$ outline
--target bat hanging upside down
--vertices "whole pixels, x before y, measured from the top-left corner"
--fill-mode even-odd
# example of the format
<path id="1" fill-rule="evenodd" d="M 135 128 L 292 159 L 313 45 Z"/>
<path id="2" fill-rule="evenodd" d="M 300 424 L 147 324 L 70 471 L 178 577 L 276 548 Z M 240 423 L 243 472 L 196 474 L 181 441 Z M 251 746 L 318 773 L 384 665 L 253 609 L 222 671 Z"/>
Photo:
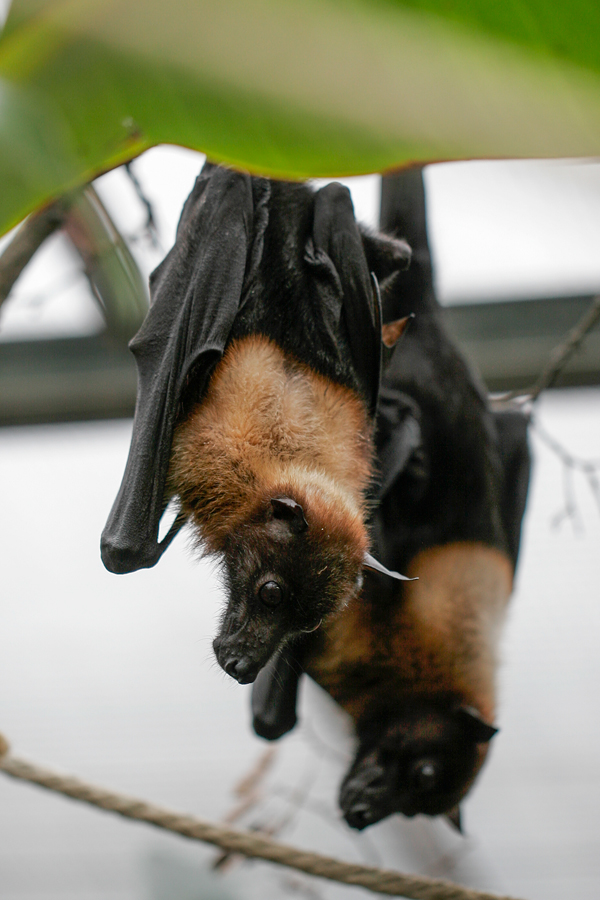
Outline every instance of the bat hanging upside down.
<path id="1" fill-rule="evenodd" d="M 376 434 L 379 481 L 378 503 L 371 525 L 375 546 L 384 564 L 419 577 L 413 583 L 397 583 L 368 571 L 362 591 L 315 634 L 298 639 L 276 653 L 255 681 L 252 700 L 255 731 L 271 740 L 295 727 L 298 680 L 304 670 L 348 712 L 355 725 L 358 742 L 355 758 L 341 785 L 339 802 L 347 824 L 360 830 L 397 811 L 408 816 L 445 814 L 460 829 L 459 803 L 472 785 L 486 757 L 491 737 L 495 734 L 498 646 L 516 565 L 529 476 L 526 417 L 516 412 L 491 412 L 484 393 L 445 332 L 434 293 L 425 222 L 424 196 L 420 170 L 413 170 L 395 177 L 396 203 L 387 211 L 386 227 L 401 229 L 413 246 L 413 262 L 405 280 L 388 294 L 389 316 L 416 315 L 383 374 Z"/>
<path id="2" fill-rule="evenodd" d="M 131 346 L 139 369 L 138 396 L 130 452 L 123 481 L 102 537 L 102 559 L 109 570 L 120 573 L 154 565 L 184 522 L 190 520 L 203 550 L 220 560 L 229 599 L 214 646 L 218 661 L 228 674 L 243 683 L 253 681 L 262 665 L 288 640 L 315 629 L 361 590 L 364 568 L 374 567 L 398 580 L 370 556 L 366 522 L 374 453 L 372 435 L 379 388 L 382 340 L 391 345 L 402 329 L 400 323 L 381 324 L 379 281 L 384 295 L 411 257 L 406 242 L 358 230 L 348 190 L 336 183 L 315 191 L 306 185 L 270 181 L 206 164 L 185 206 L 173 249 L 151 277 L 152 306 Z M 171 497 L 179 499 L 179 515 L 164 541 L 158 542 L 159 521 Z"/>

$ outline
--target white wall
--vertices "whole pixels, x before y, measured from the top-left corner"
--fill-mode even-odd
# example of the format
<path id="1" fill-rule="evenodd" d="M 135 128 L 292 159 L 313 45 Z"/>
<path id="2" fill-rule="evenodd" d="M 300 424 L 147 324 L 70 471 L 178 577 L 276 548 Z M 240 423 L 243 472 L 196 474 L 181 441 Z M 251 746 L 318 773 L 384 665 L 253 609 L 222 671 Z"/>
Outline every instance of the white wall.
<path id="1" fill-rule="evenodd" d="M 0 430 L 0 540 L 3 576 L 0 639 L 0 728 L 18 754 L 150 800 L 210 818 L 220 817 L 233 804 L 232 787 L 265 749 L 249 732 L 248 689 L 237 685 L 216 667 L 210 645 L 220 604 L 220 588 L 208 568 L 193 561 L 181 536 L 155 569 L 126 576 L 113 576 L 103 570 L 98 553 L 99 534 L 120 480 L 127 450 L 129 423 L 121 422 Z M 489 763 L 465 807 L 468 839 L 456 837 L 443 821 L 389 819 L 358 837 L 337 820 L 336 792 L 350 749 L 345 721 L 315 686 L 303 692 L 303 728 L 281 744 L 264 802 L 241 823 L 270 822 L 290 809 L 274 792 L 295 787 L 308 792 L 304 807 L 282 833 L 283 839 L 352 859 L 441 875 L 534 900 L 593 899 L 600 889 L 600 767 L 600 695 L 599 513 L 581 477 L 576 486 L 582 529 L 551 530 L 550 520 L 563 503 L 560 464 L 533 435 L 536 459 L 517 587 L 504 646 L 499 733 Z M 213 853 L 0 777 L 0 900 L 54 900 L 59 898 L 164 900 L 161 885 L 179 880 L 178 898 L 218 896 L 198 887 L 204 862 Z M 538 418 L 571 450 L 587 456 L 600 455 L 600 389 L 554 392 L 543 398 Z M 237 898 L 296 895 L 276 870 L 259 864 L 232 869 L 226 887 Z M 319 898 L 359 896 L 359 892 L 313 882 Z"/>

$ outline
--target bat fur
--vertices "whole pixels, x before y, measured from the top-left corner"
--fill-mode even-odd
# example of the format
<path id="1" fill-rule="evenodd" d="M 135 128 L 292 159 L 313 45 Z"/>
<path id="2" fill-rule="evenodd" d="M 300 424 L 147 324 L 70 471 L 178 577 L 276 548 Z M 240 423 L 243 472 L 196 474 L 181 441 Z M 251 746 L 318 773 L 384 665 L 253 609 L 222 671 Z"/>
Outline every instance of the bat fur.
<path id="1" fill-rule="evenodd" d="M 365 522 L 366 494 L 372 478 L 373 449 L 372 428 L 365 407 L 354 393 L 298 363 L 265 337 L 255 336 L 232 343 L 214 372 L 206 395 L 175 432 L 168 483 L 169 493 L 179 495 L 183 512 L 197 527 L 202 544 L 210 552 L 224 552 L 229 535 L 260 509 L 268 507 L 272 497 L 292 497 L 309 512 L 326 545 L 341 543 L 355 559 L 357 573 L 368 544 Z"/>
<path id="2" fill-rule="evenodd" d="M 257 665 L 244 667 L 249 642 L 268 659 L 282 640 L 313 629 L 361 588 L 363 557 L 368 548 L 366 495 L 372 478 L 372 427 L 364 405 L 350 389 L 334 383 L 292 359 L 267 338 L 254 336 L 232 343 L 213 374 L 206 396 L 175 431 L 168 484 L 170 492 L 179 496 L 182 513 L 192 522 L 203 549 L 223 557 L 225 578 L 236 604 L 227 608 L 224 618 L 225 638 L 216 641 L 215 651 L 226 654 L 224 665 L 240 681 L 252 680 Z M 306 527 L 297 534 L 273 511 L 272 498 L 291 498 L 301 508 Z M 282 593 L 280 604 L 266 605 L 260 601 L 260 588 L 266 583 L 277 583 Z"/>

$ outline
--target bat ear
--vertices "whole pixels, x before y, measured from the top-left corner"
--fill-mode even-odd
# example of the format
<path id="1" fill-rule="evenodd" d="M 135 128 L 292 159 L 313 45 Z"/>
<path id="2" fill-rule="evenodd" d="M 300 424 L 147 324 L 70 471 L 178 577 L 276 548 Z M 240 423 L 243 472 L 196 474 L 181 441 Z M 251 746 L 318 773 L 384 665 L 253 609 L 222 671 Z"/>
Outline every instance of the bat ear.
<path id="1" fill-rule="evenodd" d="M 419 580 L 416 578 L 409 578 L 397 572 L 389 570 L 368 553 L 365 553 L 363 557 L 363 567 L 372 571 L 378 572 L 398 580 L 406 581 Z"/>
<path id="2" fill-rule="evenodd" d="M 304 532 L 308 527 L 303 511 L 302 506 L 290 498 L 284 497 L 282 498 L 272 498 L 271 502 L 274 518 L 285 520 L 288 524 L 292 533 L 297 534 Z"/>
<path id="3" fill-rule="evenodd" d="M 408 243 L 404 240 L 379 233 L 370 233 L 361 225 L 361 235 L 365 254 L 370 271 L 375 273 L 378 281 L 382 282 L 397 272 L 407 269 L 411 261 L 412 251 Z"/>
<path id="4" fill-rule="evenodd" d="M 394 293 L 394 288 L 400 274 L 409 267 L 412 251 L 407 242 L 381 233 L 370 233 L 361 226 L 361 235 L 364 251 L 369 269 L 379 283 L 381 305 L 385 315 L 390 300 Z"/>
<path id="5" fill-rule="evenodd" d="M 477 710 L 467 705 L 464 705 L 458 708 L 456 715 L 465 727 L 470 736 L 474 739 L 476 743 L 488 743 L 491 739 L 497 733 L 499 729 L 488 723 L 482 718 Z"/>
<path id="6" fill-rule="evenodd" d="M 461 812 L 459 805 L 456 806 L 446 814 L 446 818 L 453 827 L 462 835 L 464 835 L 464 829 L 463 831 Z"/>
<path id="7" fill-rule="evenodd" d="M 413 314 L 389 323 L 382 324 L 382 342 L 386 348 L 391 349 L 397 342 L 404 332 L 410 321 L 414 318 L 414 314 Z"/>

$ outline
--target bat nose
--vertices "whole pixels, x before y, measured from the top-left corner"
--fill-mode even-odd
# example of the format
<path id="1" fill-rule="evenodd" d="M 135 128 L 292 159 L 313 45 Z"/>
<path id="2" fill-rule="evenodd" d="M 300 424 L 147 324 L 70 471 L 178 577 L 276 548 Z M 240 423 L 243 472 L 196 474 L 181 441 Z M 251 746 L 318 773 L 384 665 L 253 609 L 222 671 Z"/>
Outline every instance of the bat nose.
<path id="1" fill-rule="evenodd" d="M 357 802 L 344 812 L 344 817 L 349 826 L 358 830 L 362 830 L 372 822 L 373 818 L 373 813 L 371 808 L 367 803 L 361 802 Z"/>
<path id="2" fill-rule="evenodd" d="M 234 656 L 228 658 L 221 664 L 226 673 L 236 680 L 241 684 L 246 684 L 254 682 L 258 673 L 256 666 L 247 658 L 243 657 L 239 658 Z"/>
<path id="3" fill-rule="evenodd" d="M 260 670 L 268 658 L 268 647 L 265 659 L 264 646 L 262 654 L 258 648 L 246 640 L 240 640 L 239 634 L 231 636 L 219 636 L 213 642 L 213 646 L 218 663 L 229 676 L 233 678 L 241 684 L 246 684 L 254 682 Z"/>

